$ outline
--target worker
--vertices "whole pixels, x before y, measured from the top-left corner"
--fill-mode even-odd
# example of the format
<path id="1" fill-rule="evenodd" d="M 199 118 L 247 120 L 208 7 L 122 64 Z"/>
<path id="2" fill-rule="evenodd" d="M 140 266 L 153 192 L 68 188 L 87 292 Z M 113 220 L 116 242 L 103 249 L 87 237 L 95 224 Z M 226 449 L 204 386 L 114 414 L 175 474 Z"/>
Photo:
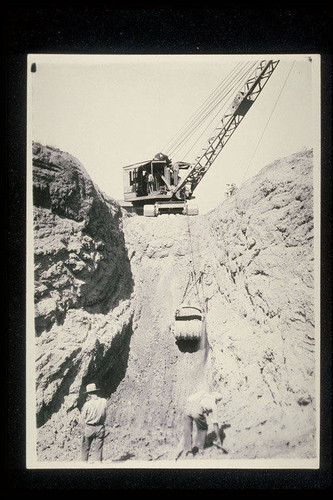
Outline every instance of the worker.
<path id="1" fill-rule="evenodd" d="M 184 448 L 185 456 L 192 452 L 194 448 L 193 443 L 193 421 L 196 425 L 196 445 L 199 450 L 203 450 L 206 440 L 208 427 L 207 418 L 208 415 L 213 425 L 216 436 L 214 443 L 218 446 L 222 448 L 217 412 L 217 403 L 222 400 L 222 394 L 215 392 L 209 393 L 204 391 L 200 391 L 188 397 L 185 411 L 184 432 Z"/>
<path id="2" fill-rule="evenodd" d="M 171 184 L 172 174 L 172 170 L 171 166 L 167 164 L 164 168 L 164 178 L 167 185 L 169 185 Z"/>
<path id="3" fill-rule="evenodd" d="M 179 163 L 176 163 L 172 165 L 173 173 L 173 178 L 174 186 L 177 186 L 179 181 Z"/>
<path id="4" fill-rule="evenodd" d="M 148 194 L 149 194 L 153 193 L 154 183 L 154 177 L 152 173 L 150 172 L 148 176 Z"/>
<path id="5" fill-rule="evenodd" d="M 142 186 L 143 194 L 144 196 L 148 194 L 148 172 L 145 170 L 143 170 L 142 175 Z"/>
<path id="6" fill-rule="evenodd" d="M 169 161 L 168 157 L 164 154 L 160 152 L 158 153 L 154 156 L 153 161 L 167 161 L 167 162 Z"/>
<path id="7" fill-rule="evenodd" d="M 235 183 L 231 183 L 233 184 L 227 184 L 226 198 L 227 197 L 229 197 L 233 195 L 237 189 L 237 187 Z"/>
<path id="8" fill-rule="evenodd" d="M 191 198 L 192 192 L 192 182 L 188 181 L 187 183 L 186 181 L 185 188 L 185 198 L 187 199 Z"/>
<path id="9" fill-rule="evenodd" d="M 81 415 L 84 425 L 84 434 L 83 436 L 81 453 L 83 461 L 88 461 L 89 454 L 92 443 L 94 442 L 95 448 L 95 456 L 97 461 L 102 461 L 102 457 L 105 433 L 105 425 L 107 400 L 98 396 L 99 389 L 97 388 L 95 383 L 91 383 L 86 386 L 85 394 L 87 395 L 87 399 L 82 409 Z"/>

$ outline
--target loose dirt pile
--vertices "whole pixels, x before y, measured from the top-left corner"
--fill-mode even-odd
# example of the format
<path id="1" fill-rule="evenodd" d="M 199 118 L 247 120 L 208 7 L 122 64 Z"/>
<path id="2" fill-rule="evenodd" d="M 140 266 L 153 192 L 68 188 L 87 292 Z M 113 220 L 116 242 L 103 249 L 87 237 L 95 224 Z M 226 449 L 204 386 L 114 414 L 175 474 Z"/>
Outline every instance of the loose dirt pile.
<path id="1" fill-rule="evenodd" d="M 80 459 L 82 393 L 87 382 L 96 381 L 108 401 L 107 427 L 109 434 L 105 441 L 104 461 L 108 462 L 166 460 L 173 460 L 182 435 L 184 401 L 201 386 L 222 392 L 224 397 L 219 409 L 225 453 L 211 445 L 193 459 L 315 458 L 316 411 L 315 388 L 315 348 L 312 151 L 305 151 L 277 161 L 264 169 L 212 212 L 204 216 L 163 215 L 153 218 L 126 215 L 93 184 L 84 170 L 70 155 L 35 144 L 34 166 L 35 202 L 35 269 L 38 459 L 42 461 L 76 461 Z M 198 280 L 186 298 L 206 309 L 206 336 L 199 349 L 175 342 L 174 316 L 191 276 Z"/>

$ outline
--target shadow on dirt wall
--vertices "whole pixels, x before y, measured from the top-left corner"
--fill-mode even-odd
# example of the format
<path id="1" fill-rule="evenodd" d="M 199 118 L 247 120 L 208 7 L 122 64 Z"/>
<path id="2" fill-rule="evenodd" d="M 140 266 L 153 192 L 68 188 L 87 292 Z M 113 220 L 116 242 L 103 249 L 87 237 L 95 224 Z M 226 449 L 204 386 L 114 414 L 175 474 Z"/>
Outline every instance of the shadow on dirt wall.
<path id="1" fill-rule="evenodd" d="M 94 382 L 100 390 L 99 395 L 107 399 L 117 390 L 118 386 L 125 376 L 128 364 L 130 348 L 130 343 L 133 332 L 132 323 L 132 317 L 130 323 L 124 326 L 123 330 L 119 334 L 115 336 L 108 351 L 103 354 L 103 348 L 100 344 L 96 357 L 90 364 L 88 368 L 87 374 L 83 377 L 80 395 L 78 399 L 78 408 L 81 409 L 85 401 L 85 396 L 84 392 L 87 384 Z"/>
<path id="2" fill-rule="evenodd" d="M 43 314 L 35 317 L 35 327 L 36 335 L 40 336 L 43 332 L 49 332 L 54 325 L 61 326 L 65 321 L 67 312 L 70 308 L 86 310 L 89 314 L 107 314 L 121 302 L 130 298 L 134 288 L 134 281 L 124 235 L 121 226 L 122 220 L 120 216 L 112 218 L 112 223 L 109 210 L 101 204 L 99 214 L 104 223 L 99 225 L 90 221 L 82 232 L 105 246 L 105 258 L 102 265 L 96 270 L 93 276 L 81 277 L 81 298 L 73 301 L 69 297 L 71 289 L 57 287 L 57 291 L 60 296 L 56 308 L 47 314 Z M 35 264 L 42 269 L 49 268 L 51 264 L 55 267 L 66 262 L 68 258 L 68 250 L 64 248 L 53 256 L 45 255 L 35 256 Z M 43 280 L 42 285 L 52 291 L 56 287 L 55 279 L 53 275 Z M 37 288 L 40 278 L 36 272 L 35 281 L 35 297 L 36 303 L 43 298 L 51 297 L 50 292 L 42 297 L 37 296 Z M 99 290 L 95 293 L 94 286 Z M 65 216 L 57 214 L 60 218 Z M 102 282 L 103 286 L 98 285 Z"/>
<path id="3" fill-rule="evenodd" d="M 63 375 L 58 371 L 49 381 L 49 385 L 56 378 L 61 381 L 54 396 L 48 405 L 43 404 L 39 412 L 37 412 L 36 421 L 38 428 L 42 426 L 52 417 L 53 413 L 56 413 L 60 409 L 64 402 L 65 396 L 69 395 L 70 388 L 75 379 L 77 375 L 78 367 L 74 364 L 72 362 L 77 354 L 79 353 L 80 349 L 76 349 L 78 350 L 73 351 L 66 365 L 62 369 Z"/>
<path id="4" fill-rule="evenodd" d="M 87 374 L 83 377 L 80 392 L 77 399 L 77 406 L 80 411 L 86 399 L 84 392 L 87 384 L 94 381 L 99 388 L 101 397 L 109 398 L 112 393 L 115 392 L 119 384 L 125 376 L 127 367 L 130 348 L 130 342 L 133 331 L 132 328 L 132 318 L 130 323 L 124 326 L 123 330 L 115 336 L 108 350 L 104 354 L 104 349 L 102 345 L 98 343 L 96 350 L 88 368 Z M 55 395 L 49 404 L 43 406 L 37 415 L 37 428 L 41 427 L 51 418 L 53 414 L 58 412 L 65 401 L 65 397 L 69 395 L 70 388 L 75 379 L 80 368 L 78 365 L 72 364 L 72 365 L 62 380 Z M 73 352 L 73 359 L 78 352 Z M 59 377 L 59 372 L 56 376 Z"/>

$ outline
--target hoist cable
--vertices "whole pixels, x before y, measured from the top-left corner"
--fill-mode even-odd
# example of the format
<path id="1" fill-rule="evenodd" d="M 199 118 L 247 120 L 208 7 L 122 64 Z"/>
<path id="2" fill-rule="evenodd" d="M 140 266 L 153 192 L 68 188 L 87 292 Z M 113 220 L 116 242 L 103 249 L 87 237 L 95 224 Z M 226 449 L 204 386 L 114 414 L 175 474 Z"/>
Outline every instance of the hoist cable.
<path id="1" fill-rule="evenodd" d="M 195 118 L 202 108 L 207 105 L 207 104 L 219 90 L 218 90 L 222 85 L 230 76 L 237 68 L 237 66 L 241 65 L 243 63 L 238 63 L 238 65 L 234 68 L 233 68 L 232 72 L 228 74 L 216 88 L 205 100 L 199 107 L 191 116 L 189 119 L 179 130 L 168 142 L 165 146 L 164 145 L 163 151 L 165 151 L 172 145 L 176 142 L 176 139 L 184 129 L 188 127 L 190 123 L 191 123 L 197 118 Z"/>
<path id="2" fill-rule="evenodd" d="M 211 120 L 207 125 L 200 135 L 197 138 L 190 148 L 183 156 L 182 162 L 184 159 L 192 150 L 201 138 L 203 135 L 211 125 L 213 123 L 217 116 L 222 114 L 222 110 L 224 109 L 225 103 L 223 103 Z M 244 76 L 238 80 L 235 84 L 233 89 L 230 91 L 234 91 L 236 87 L 238 87 L 239 82 L 243 80 Z M 214 128 L 217 128 L 217 124 L 216 127 Z M 226 103 L 229 104 L 229 103 L 230 102 Z"/>
<path id="3" fill-rule="evenodd" d="M 182 139 L 185 134 L 189 135 L 190 131 L 196 128 L 199 121 L 204 113 L 207 117 L 207 115 L 215 106 L 217 100 L 218 104 L 224 96 L 223 94 L 233 83 L 242 69 L 239 69 L 233 77 L 232 74 L 236 68 L 228 75 L 227 79 L 232 80 L 224 85 L 225 86 L 218 91 L 215 96 L 211 98 L 209 102 L 200 110 L 200 107 L 194 118 L 186 125 L 177 139 L 177 142 L 175 139 L 172 143 L 168 148 L 168 153 L 171 154 L 176 148 L 179 143 Z M 245 63 L 245 67 L 246 65 L 249 63 Z"/>
<path id="4" fill-rule="evenodd" d="M 295 59 L 290 68 L 282 87 L 278 95 L 272 110 L 269 116 L 265 126 L 260 137 L 258 141 L 255 149 L 251 157 L 245 172 L 241 181 L 240 187 L 241 186 L 242 186 L 246 175 L 248 171 L 260 144 L 267 128 L 271 118 L 275 110 L 276 106 L 283 91 L 290 74 L 293 67 L 295 63 Z"/>
<path id="5" fill-rule="evenodd" d="M 197 125 L 197 129 L 198 131 L 199 127 L 209 115 L 210 114 L 221 104 L 221 105 L 218 111 L 203 131 L 199 137 L 192 146 L 190 150 L 193 149 L 193 148 L 196 143 L 210 126 L 218 114 L 220 114 L 225 105 L 229 104 L 229 102 L 226 102 L 226 98 L 228 98 L 231 92 L 235 92 L 236 88 L 238 88 L 241 81 L 242 82 L 245 78 L 245 76 L 249 73 L 247 72 L 239 76 L 237 80 L 233 82 L 233 86 L 229 88 L 229 90 L 223 95 L 224 102 L 222 102 L 222 97 L 220 100 L 201 120 Z M 182 144 L 185 140 L 190 135 L 190 131 L 184 139 L 183 138 Z M 178 150 L 181 145 L 180 143 L 178 148 Z"/>
<path id="6" fill-rule="evenodd" d="M 194 280 L 193 286 L 195 287 L 196 295 L 199 302 L 200 307 L 203 309 L 203 303 L 200 297 L 198 286 L 198 282 L 202 277 L 202 271 L 200 274 L 198 278 L 197 277 L 195 269 L 194 260 L 194 253 L 193 249 L 192 236 L 190 227 L 189 216 L 187 212 L 186 214 L 187 222 L 189 238 L 190 246 L 191 259 L 192 269 L 192 273 Z M 185 297 L 185 293 L 183 299 L 183 301 Z"/>
<path id="7" fill-rule="evenodd" d="M 186 140 L 189 136 L 193 134 L 210 114 L 221 104 L 222 100 L 227 98 L 229 94 L 233 91 L 239 86 L 240 82 L 244 80 L 246 76 L 251 70 L 247 69 L 247 71 L 242 73 L 238 78 L 239 79 L 233 81 L 233 86 L 228 89 L 228 90 L 220 99 L 211 109 L 207 110 L 205 114 L 195 125 L 196 128 L 194 130 L 194 124 L 192 127 L 183 138 L 176 147 L 174 147 L 171 153 L 173 153 L 180 148 L 180 147 Z M 216 118 L 217 114 L 216 114 L 213 119 L 209 124 L 207 128 L 209 127 L 212 121 Z M 224 107 L 224 102 L 220 109 Z M 221 111 L 219 109 L 218 113 Z"/>
<path id="8" fill-rule="evenodd" d="M 207 112 L 217 98 L 220 96 L 221 90 L 218 90 L 216 94 L 207 102 L 202 106 L 188 123 L 186 123 L 179 133 L 168 147 L 167 151 L 169 154 L 172 153 L 182 139 L 183 139 L 184 135 L 188 134 L 189 130 L 190 130 L 196 127 L 196 124 L 203 114 Z"/>
<path id="9" fill-rule="evenodd" d="M 169 154 L 174 153 L 185 140 L 188 137 L 197 130 L 200 125 L 214 110 L 221 103 L 223 99 L 226 99 L 229 94 L 233 91 L 238 84 L 245 76 L 249 71 L 246 67 L 241 70 L 233 77 L 232 81 L 228 83 L 228 87 L 223 88 L 224 93 L 220 92 L 211 103 L 204 108 L 198 116 L 195 122 L 191 123 L 183 133 L 183 137 L 179 137 L 178 143 L 174 144 Z M 217 99 L 218 98 L 217 102 L 213 102 Z M 244 63 L 247 65 L 249 63 Z"/>
<path id="10" fill-rule="evenodd" d="M 180 161 L 184 161 L 184 160 L 189 153 L 191 152 L 195 145 L 196 145 L 203 135 L 211 125 L 214 121 L 218 115 L 222 114 L 222 110 L 224 106 L 224 103 L 223 106 L 220 108 L 219 109 L 212 119 L 207 125 L 200 135 L 192 145 L 188 151 L 183 155 L 183 159 Z M 206 149 L 205 147 L 204 149 Z"/>

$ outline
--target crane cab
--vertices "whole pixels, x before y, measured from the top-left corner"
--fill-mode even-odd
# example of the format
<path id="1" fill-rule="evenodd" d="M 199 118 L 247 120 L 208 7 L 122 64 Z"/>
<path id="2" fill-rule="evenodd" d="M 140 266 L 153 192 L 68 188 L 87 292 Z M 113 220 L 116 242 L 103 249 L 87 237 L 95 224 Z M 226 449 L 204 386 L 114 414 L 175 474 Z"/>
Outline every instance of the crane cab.
<path id="1" fill-rule="evenodd" d="M 171 162 L 167 156 L 159 153 L 152 160 L 128 166 L 123 167 L 124 201 L 139 202 L 150 199 L 155 200 L 167 200 L 171 198 L 174 190 L 171 175 Z"/>
<path id="2" fill-rule="evenodd" d="M 179 213 L 191 215 L 197 215 L 198 211 L 197 207 L 188 207 L 185 201 L 192 198 L 192 186 L 191 182 L 180 184 L 180 179 L 185 179 L 190 168 L 191 164 L 183 162 L 179 162 L 172 164 L 170 159 L 162 153 L 158 153 L 152 160 L 123 167 L 124 200 L 123 207 L 128 209 L 129 205 L 137 212 L 149 217 L 155 216 L 162 213 Z"/>
<path id="3" fill-rule="evenodd" d="M 175 316 L 174 337 L 175 335 L 176 340 L 200 340 L 203 335 L 204 326 L 205 322 L 205 317 L 200 307 L 194 306 L 188 306 L 182 306 L 176 311 Z"/>

